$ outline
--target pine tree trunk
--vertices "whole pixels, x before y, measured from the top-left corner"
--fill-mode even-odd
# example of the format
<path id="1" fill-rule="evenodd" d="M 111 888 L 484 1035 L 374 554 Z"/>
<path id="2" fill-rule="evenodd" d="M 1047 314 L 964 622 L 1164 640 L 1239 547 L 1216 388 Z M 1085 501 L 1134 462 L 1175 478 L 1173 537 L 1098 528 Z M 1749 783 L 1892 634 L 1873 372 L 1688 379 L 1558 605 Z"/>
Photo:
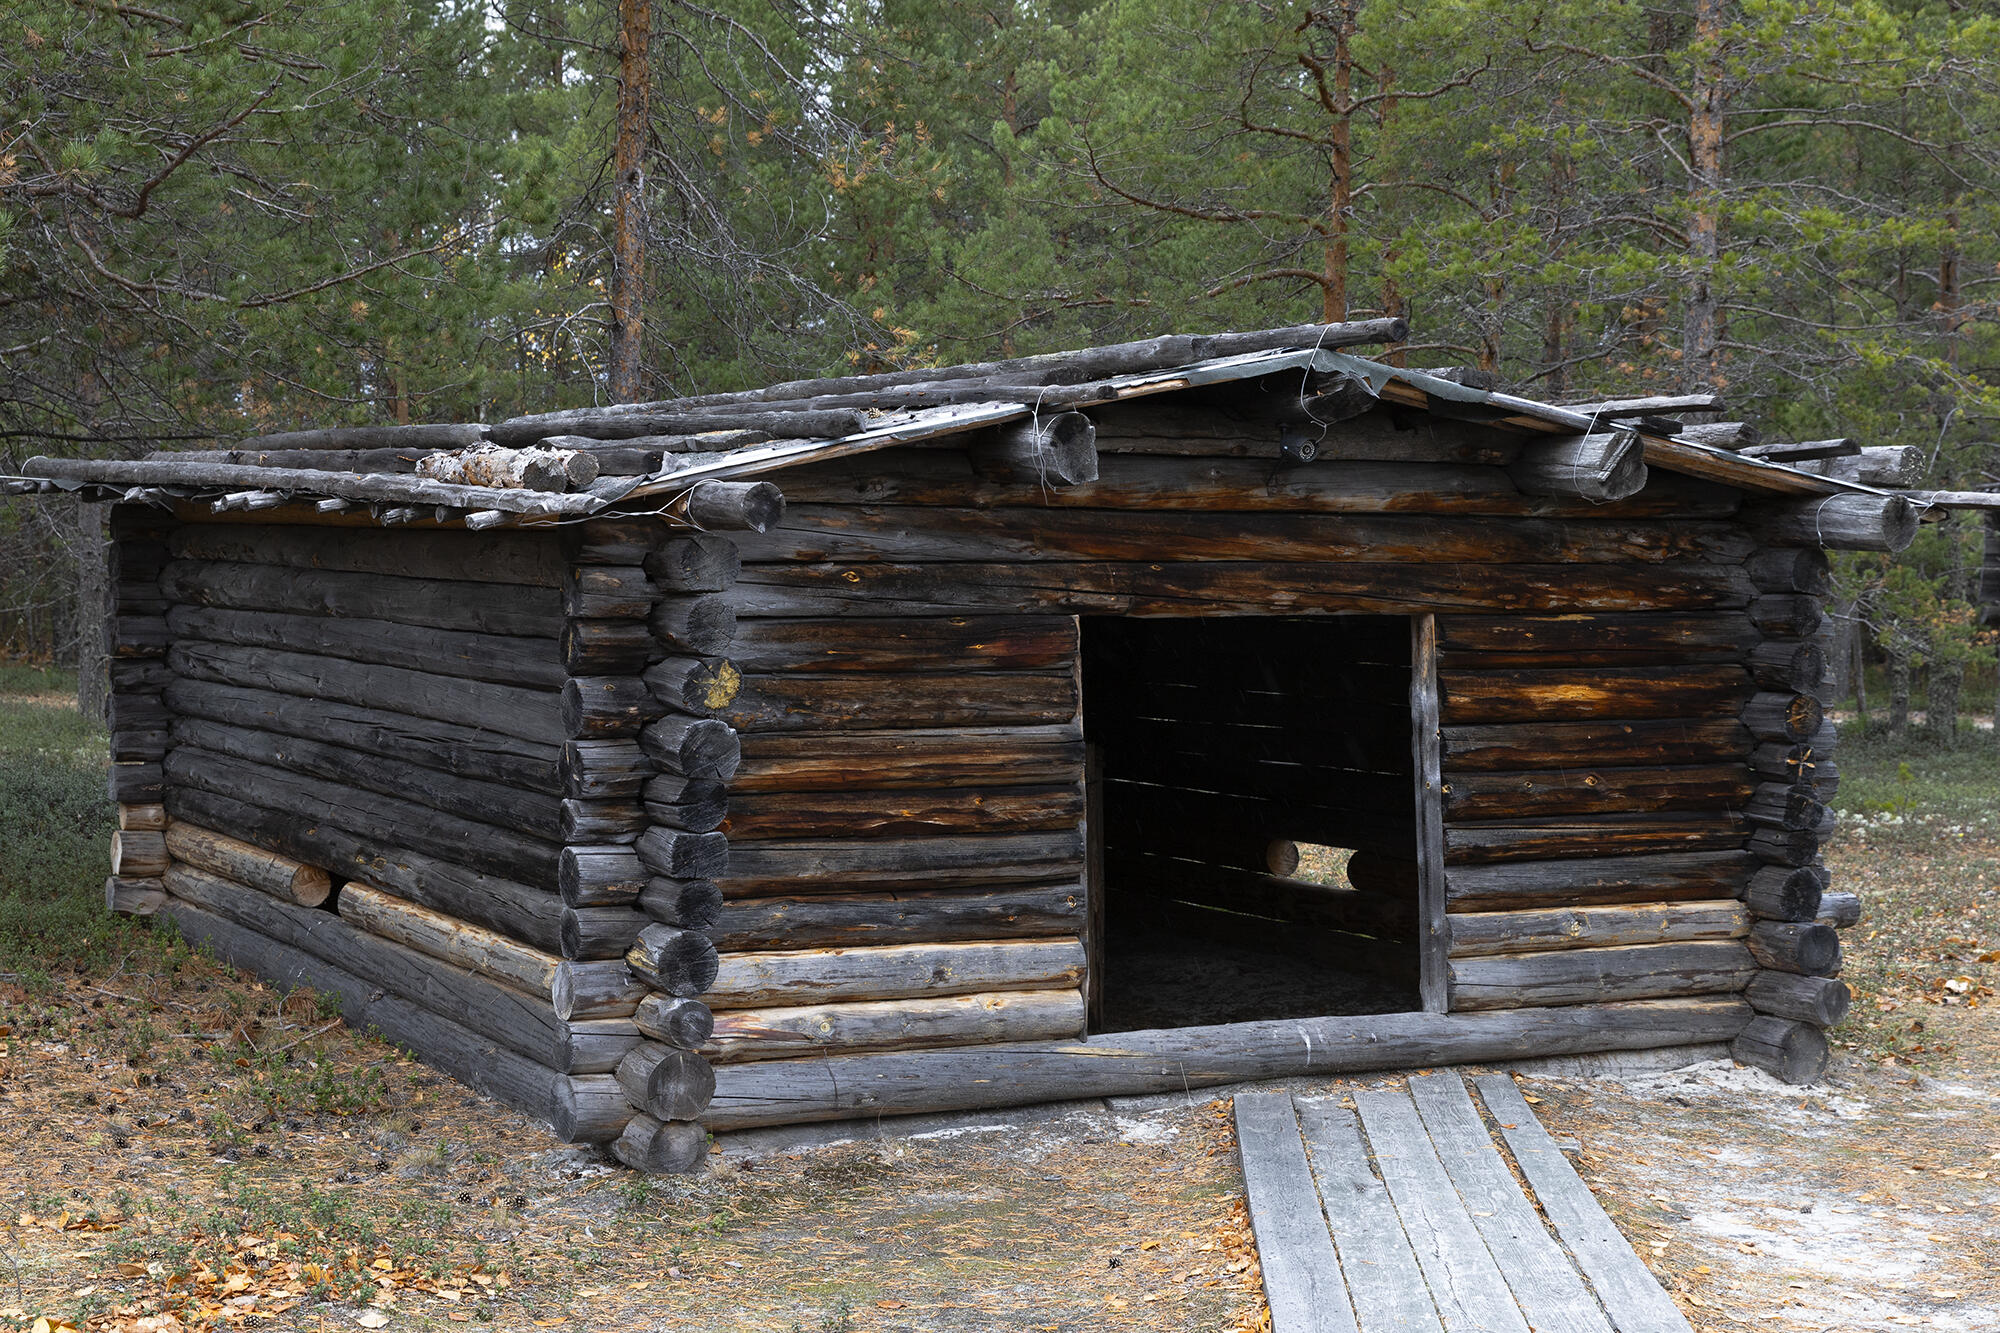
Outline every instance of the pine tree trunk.
<path id="1" fill-rule="evenodd" d="M 1901 741 L 1906 737 L 1909 720 L 1912 666 L 1909 652 L 1900 642 L 1892 640 L 1884 646 L 1887 659 L 1890 700 L 1889 707 L 1889 734 L 1893 740 Z"/>
<path id="2" fill-rule="evenodd" d="M 1965 663 L 1954 657 L 1947 660 L 1934 662 L 1928 671 L 1927 728 L 1934 746 L 1946 750 L 1955 749 L 1957 742 L 1961 692 L 1965 671 Z"/>
<path id="3" fill-rule="evenodd" d="M 649 127 L 651 0 L 619 0 L 619 79 L 614 167 L 613 267 L 611 289 L 611 330 L 608 387 L 612 402 L 630 402 L 642 399 L 643 309 L 646 295 L 645 246 L 646 241 L 644 150 Z"/>
<path id="4" fill-rule="evenodd" d="M 1712 388 L 1720 383 L 1721 306 L 1714 284 L 1720 261 L 1720 217 L 1726 123 L 1724 55 L 1719 45 L 1725 21 L 1725 0 L 1696 0 L 1693 39 L 1697 49 L 1689 130 L 1689 184 L 1692 214 L 1689 225 L 1689 272 L 1684 314 L 1682 377 L 1690 390 Z"/>
<path id="5" fill-rule="evenodd" d="M 106 512 L 103 505 L 80 503 L 75 506 L 77 530 L 72 552 L 77 573 L 77 593 L 73 632 L 78 707 L 82 717 L 101 723 L 105 721 L 108 695 L 108 656 L 103 629 L 109 607 L 108 550 L 104 527 Z"/>

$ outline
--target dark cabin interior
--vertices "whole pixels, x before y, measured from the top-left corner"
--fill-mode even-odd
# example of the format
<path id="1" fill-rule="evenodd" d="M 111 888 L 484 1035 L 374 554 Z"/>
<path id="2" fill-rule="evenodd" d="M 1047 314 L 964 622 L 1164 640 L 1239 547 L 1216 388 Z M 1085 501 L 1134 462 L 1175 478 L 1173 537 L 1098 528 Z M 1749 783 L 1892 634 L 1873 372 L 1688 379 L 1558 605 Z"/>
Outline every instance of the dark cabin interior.
<path id="1" fill-rule="evenodd" d="M 1092 1029 L 1111 1032 L 1317 1016 L 1418 1010 L 1416 854 L 1410 702 L 1411 621 L 1391 616 L 1082 619 L 1084 726 L 1091 757 L 1097 987 Z"/>

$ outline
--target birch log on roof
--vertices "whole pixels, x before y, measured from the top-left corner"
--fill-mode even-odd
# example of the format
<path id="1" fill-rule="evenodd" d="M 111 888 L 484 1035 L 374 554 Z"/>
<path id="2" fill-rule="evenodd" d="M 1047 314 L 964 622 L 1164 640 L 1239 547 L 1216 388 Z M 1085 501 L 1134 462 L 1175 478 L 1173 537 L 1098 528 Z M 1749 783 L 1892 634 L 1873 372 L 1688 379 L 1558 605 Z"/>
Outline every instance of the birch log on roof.
<path id="1" fill-rule="evenodd" d="M 428 455 L 416 462 L 416 474 L 429 480 L 475 486 L 559 492 L 582 488 L 599 477 L 599 461 L 587 451 L 539 446 L 516 449 L 484 444 L 469 449 Z"/>
<path id="2" fill-rule="evenodd" d="M 196 491 L 230 490 L 248 487 L 369 502 L 500 510 L 523 515 L 552 516 L 590 513 L 602 503 L 593 497 L 455 485 L 403 476 L 367 475 L 221 464 L 183 464 L 171 461 L 131 462 L 57 459 L 37 456 L 23 465 L 23 471 L 32 476 L 112 486 L 159 486 Z"/>

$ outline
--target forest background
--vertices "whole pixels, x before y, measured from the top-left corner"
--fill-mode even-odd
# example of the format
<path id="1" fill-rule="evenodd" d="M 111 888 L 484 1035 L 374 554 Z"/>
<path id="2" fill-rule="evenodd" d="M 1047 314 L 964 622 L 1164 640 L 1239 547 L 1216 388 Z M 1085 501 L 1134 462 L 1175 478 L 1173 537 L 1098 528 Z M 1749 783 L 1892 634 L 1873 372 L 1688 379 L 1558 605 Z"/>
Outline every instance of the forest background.
<path id="1" fill-rule="evenodd" d="M 1999 482 L 2000 4 L 1951 0 L 1319 0 L 861 0 L 813 5 L 783 0 L 10 0 L 0 32 L 0 476 L 32 454 L 131 455 L 305 426 L 456 420 L 749 387 L 800 375 L 932 365 L 1181 332 L 1403 314 L 1414 331 L 1395 361 L 1486 368 L 1506 387 L 1551 401 L 1713 389 L 1772 440 L 1844 436 L 1923 449 L 1936 488 L 1977 489 Z M 1845 556 L 1839 603 L 1902 701 L 1924 679 L 1936 737 L 1954 743 L 1963 682 L 1991 678 L 2000 545 L 1963 518 L 1931 526 L 1903 557 Z M 90 507 L 26 501 L 0 507 L 0 656 L 70 660 L 96 623 L 73 608 L 96 538 Z"/>

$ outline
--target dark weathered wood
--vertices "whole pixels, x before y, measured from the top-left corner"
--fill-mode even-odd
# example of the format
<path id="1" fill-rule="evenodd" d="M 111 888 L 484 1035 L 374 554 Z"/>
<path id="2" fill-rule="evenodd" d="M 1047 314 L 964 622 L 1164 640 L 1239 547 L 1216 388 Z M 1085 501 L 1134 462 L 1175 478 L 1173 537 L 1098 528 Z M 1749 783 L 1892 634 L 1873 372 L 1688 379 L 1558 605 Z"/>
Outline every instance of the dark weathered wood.
<path id="1" fill-rule="evenodd" d="M 162 689 L 174 680 L 173 672 L 157 657 L 111 661 L 108 665 L 110 688 L 114 691 L 144 692 Z"/>
<path id="2" fill-rule="evenodd" d="M 690 1121 L 662 1121 L 645 1114 L 636 1114 L 629 1119 L 616 1139 L 610 1143 L 610 1152 L 624 1165 L 634 1170 L 651 1174 L 687 1174 L 699 1172 L 705 1165 L 709 1151 L 709 1136 L 705 1127 Z"/>
<path id="3" fill-rule="evenodd" d="M 156 730 L 166 728 L 172 721 L 173 713 L 162 701 L 158 693 L 121 692 L 112 693 L 107 702 L 105 724 L 112 731 L 127 731 Z"/>
<path id="4" fill-rule="evenodd" d="M 1239 1159 L 1246 1186 L 1248 1208 L 1274 1333 L 1354 1333 L 1356 1325 L 1329 1230 L 1306 1156 L 1289 1092 L 1240 1092 L 1232 1099 Z"/>
<path id="5" fill-rule="evenodd" d="M 1810 639 L 1824 624 L 1824 610 L 1820 597 L 1800 594 L 1764 594 L 1751 603 L 1748 615 L 1761 633 L 1780 639 Z"/>
<path id="6" fill-rule="evenodd" d="M 1811 741 L 1793 743 L 1777 741 L 1763 743 L 1750 753 L 1751 770 L 1766 780 L 1816 788 L 1823 771 L 1831 776 L 1835 769 L 1829 757 L 1832 747 L 1829 742 L 1832 724 L 1828 722 Z"/>
<path id="7" fill-rule="evenodd" d="M 726 782 L 735 775 L 741 756 L 741 746 L 735 731 L 721 720 L 669 715 L 645 726 L 640 736 L 640 746 L 659 768 L 671 774 L 693 779 L 706 779 Z"/>
<path id="8" fill-rule="evenodd" d="M 1717 941 L 1560 950 L 1452 960 L 1450 971 L 1452 1010 L 1463 1011 L 1521 1006 L 1585 1004 L 1600 1001 L 1740 992 L 1759 964 L 1742 940 Z"/>
<path id="9" fill-rule="evenodd" d="M 1731 1052 L 1738 1061 L 1763 1069 L 1787 1083 L 1802 1084 L 1814 1082 L 1825 1072 L 1830 1058 L 1830 1047 L 1818 1026 L 1765 1015 L 1753 1020 L 1732 1042 Z"/>
<path id="10" fill-rule="evenodd" d="M 1768 593 L 1800 593 L 1819 598 L 1831 592 L 1831 567 L 1826 555 L 1816 548 L 1796 548 L 1778 547 L 1760 549 L 1745 558 L 1744 567 L 1758 590 Z"/>
<path id="11" fill-rule="evenodd" d="M 533 884 L 554 886 L 558 849 L 555 844 L 508 828 L 476 821 L 430 807 L 267 762 L 246 759 L 183 742 L 169 755 L 164 767 L 170 782 L 312 818 L 327 819 L 342 827 L 366 829 L 389 845 L 400 846 L 497 875 L 518 876 Z"/>
<path id="12" fill-rule="evenodd" d="M 670 878 L 697 880 L 712 880 L 725 874 L 729 865 L 728 838 L 720 833 L 692 833 L 655 825 L 641 834 L 634 845 L 638 858 L 653 875 Z"/>
<path id="13" fill-rule="evenodd" d="M 1745 905 L 1758 917 L 1771 920 L 1798 922 L 1814 920 L 1819 913 L 1827 881 L 1824 872 L 1812 866 L 1795 867 L 1769 864 L 1752 876 L 1744 894 Z"/>
<path id="14" fill-rule="evenodd" d="M 1559 1146 L 1546 1132 L 1510 1077 L 1499 1073 L 1477 1079 L 1480 1095 L 1519 1167 L 1535 1193 L 1535 1200 L 1601 1300 L 1618 1333 L 1692 1333 L 1692 1328 L 1568 1162 Z"/>
<path id="15" fill-rule="evenodd" d="M 1758 642 L 1758 632 L 1745 614 L 1732 612 L 1701 615 L 1670 615 L 1653 613 L 1543 616 L 1491 616 L 1453 615 L 1440 618 L 1440 649 L 1447 670 L 1467 666 L 1607 665 L 1634 664 L 1659 666 L 1677 662 L 1738 659 Z"/>
<path id="16" fill-rule="evenodd" d="M 633 1116 L 633 1112 L 614 1076 L 606 1074 L 560 1076 L 554 1082 L 554 1108 L 549 1122 L 559 1138 L 566 1142 L 606 1143 L 616 1140 Z"/>
<path id="17" fill-rule="evenodd" d="M 738 696 L 721 711 L 725 719 L 742 731 L 861 729 L 867 730 L 958 725 L 977 727 L 1058 723 L 1076 716 L 1079 705 L 1074 671 L 1048 673 L 988 672 L 972 674 L 915 673 L 891 675 L 849 673 L 745 675 Z"/>
<path id="18" fill-rule="evenodd" d="M 1808 831 L 1817 828 L 1828 811 L 1809 786 L 1765 783 L 1758 786 L 1743 808 L 1744 815 L 1754 826 L 1791 832 Z"/>
<path id="19" fill-rule="evenodd" d="M 1099 471 L 1094 422 L 1082 412 L 1061 412 L 1005 423 L 971 445 L 968 452 L 973 471 L 989 480 L 1030 482 L 1055 487 L 1067 487 L 1097 480 Z"/>
<path id="20" fill-rule="evenodd" d="M 1427 611 L 1657 611 L 1744 607 L 1754 592 L 1737 566 L 1671 562 L 1644 566 L 1488 565 L 1477 580 L 1440 581 L 1435 566 L 1410 564 L 1359 565 L 1181 561 L 1168 563 L 1053 563 L 918 565 L 880 563 L 749 565 L 730 596 L 744 616 L 904 615 L 945 616 L 1007 610 L 1148 616 L 1200 613 L 1262 615 L 1279 606 L 1291 614 L 1336 613 L 1411 614 Z M 722 644 L 691 650 L 721 653 Z"/>
<path id="21" fill-rule="evenodd" d="M 161 587 L 180 603 L 219 608 L 317 614 L 331 617 L 379 620 L 458 631 L 555 639 L 562 627 L 561 593 L 555 589 L 235 563 L 174 561 L 162 573 Z"/>
<path id="22" fill-rule="evenodd" d="M 1858 924 L 1862 915 L 1862 903 L 1858 894 L 1844 891 L 1827 893 L 1822 896 L 1819 914 L 1815 919 L 1838 929 L 1846 929 Z"/>
<path id="23" fill-rule="evenodd" d="M 477 829 L 496 825 L 502 846 L 512 851 L 524 845 L 511 839 L 518 833 L 548 844 L 561 840 L 559 803 L 549 795 L 447 773 L 330 744 L 185 717 L 175 724 L 175 744 L 266 766 L 404 803 L 411 818 L 400 821 L 402 827 L 423 827 L 421 807 L 476 823 Z M 379 817 L 386 808 L 380 801 L 364 801 L 360 807 Z M 442 830 L 456 825 L 431 826 L 429 834 L 434 840 Z M 254 797 L 254 791 L 224 793 Z M 538 849 L 534 855 L 544 859 L 550 854 Z"/>
<path id="24" fill-rule="evenodd" d="M 631 1104 L 662 1121 L 690 1121 L 699 1117 L 709 1104 L 715 1088 L 715 1073 L 707 1061 L 698 1054 L 659 1043 L 641 1042 L 621 1060 L 615 1073 Z"/>
<path id="25" fill-rule="evenodd" d="M 625 799 L 640 795 L 653 770 L 644 752 L 635 740 L 598 740 L 575 739 L 563 742 L 558 759 L 562 793 L 574 799 Z"/>
<path id="26" fill-rule="evenodd" d="M 172 636 L 164 616 L 156 615 L 116 616 L 107 622 L 106 646 L 113 659 L 149 658 L 163 653 L 172 643 Z"/>
<path id="27" fill-rule="evenodd" d="M 568 561 L 573 564 L 640 565 L 666 541 L 674 537 L 687 535 L 686 530 L 656 514 L 633 517 L 611 516 L 563 526 L 557 535 Z"/>
<path id="28" fill-rule="evenodd" d="M 109 739 L 110 757 L 114 762 L 155 762 L 163 759 L 170 742 L 170 734 L 164 727 L 156 730 L 112 733 Z"/>
<path id="29" fill-rule="evenodd" d="M 639 801 L 591 801 L 564 799 L 559 806 L 558 833 L 564 843 L 627 843 L 636 839 L 651 822 L 645 807 Z"/>
<path id="30" fill-rule="evenodd" d="M 1758 963 L 1767 969 L 1810 976 L 1826 976 L 1838 973 L 1841 962 L 1841 949 L 1837 928 L 1819 921 L 1789 922 L 1760 921 L 1751 929 L 1748 944 Z"/>
<path id="31" fill-rule="evenodd" d="M 1830 977 L 1808 976 L 1784 971 L 1766 970 L 1758 973 L 1746 988 L 1745 997 L 1759 1013 L 1824 1027 L 1833 1027 L 1845 1020 L 1853 994 L 1844 982 Z"/>
<path id="32" fill-rule="evenodd" d="M 167 660 L 183 678 L 270 691 L 475 728 L 552 746 L 564 739 L 558 693 L 460 679 L 394 667 L 367 665 L 324 656 L 271 649 L 186 641 L 175 644 Z"/>
<path id="33" fill-rule="evenodd" d="M 1757 829 L 1745 844 L 1746 849 L 1768 865 L 1798 867 L 1811 865 L 1819 855 L 1822 839 L 1816 830 L 1790 831 L 1766 827 Z"/>
<path id="34" fill-rule="evenodd" d="M 703 1053 L 718 1064 L 751 1060 L 791 1058 L 806 1054 L 955 1046 L 1080 1037 L 1084 1030 L 1084 1001 L 1079 989 L 1071 988 L 724 1010 L 716 1015 L 712 1038 L 703 1045 Z"/>
<path id="35" fill-rule="evenodd" d="M 1603 503 L 1628 498 L 1644 488 L 1648 478 L 1643 445 L 1636 432 L 1618 431 L 1606 433 L 1535 439 L 1523 445 L 1520 455 L 1504 469 L 1523 495 L 1576 497 Z"/>
<path id="36" fill-rule="evenodd" d="M 1724 812 L 1706 815 L 1692 814 L 1616 815 L 1521 823 L 1446 824 L 1447 865 L 1485 865 L 1490 863 L 1594 858 L 1610 851 L 1621 856 L 1734 850 L 1743 847 L 1754 830 L 1740 815 Z"/>
<path id="37" fill-rule="evenodd" d="M 727 653 L 735 637 L 738 609 L 731 598 L 718 593 L 664 597 L 655 607 L 648 622 L 655 637 L 667 647 L 696 656 L 715 656 Z"/>
<path id="38" fill-rule="evenodd" d="M 279 525 L 187 524 L 176 527 L 168 543 L 175 559 L 384 575 L 407 579 L 462 581 L 560 589 L 566 572 L 563 552 L 555 534 L 514 531 L 477 535 L 460 531 L 391 531 Z"/>
<path id="39" fill-rule="evenodd" d="M 1738 759 L 1754 743 L 1749 731 L 1733 718 L 1569 722 L 1533 722 L 1445 727 L 1442 731 L 1443 764 L 1454 783 L 1462 773 L 1556 768 L 1583 756 L 1596 763 L 1620 767 L 1647 765 L 1705 765 Z"/>
<path id="40" fill-rule="evenodd" d="M 333 879 L 325 869 L 298 861 L 185 821 L 173 821 L 165 831 L 165 851 L 175 860 L 305 907 L 317 907 L 326 902 L 333 892 Z"/>
<path id="41" fill-rule="evenodd" d="M 106 911 L 116 914 L 139 916 L 155 915 L 165 904 L 168 896 L 159 877 L 124 877 L 113 875 L 106 879 L 104 885 L 104 903 Z"/>
<path id="42" fill-rule="evenodd" d="M 677 593 L 722 591 L 732 585 L 740 572 L 742 560 L 735 540 L 710 533 L 697 533 L 677 537 L 664 543 L 645 557 L 644 569 L 661 591 Z"/>
<path id="43" fill-rule="evenodd" d="M 1560 817 L 1581 814 L 1713 809 L 1743 806 L 1757 789 L 1756 777 L 1740 763 L 1690 767 L 1626 768 L 1576 768 L 1523 772 L 1455 773 L 1445 785 L 1444 814 L 1454 820 Z"/>
<path id="44" fill-rule="evenodd" d="M 1449 1007 L 1446 961 L 1450 938 L 1446 917 L 1447 899 L 1443 826 L 1447 788 L 1441 773 L 1441 694 L 1439 676 L 1440 636 L 1436 617 L 1425 615 L 1411 621 L 1412 661 L 1409 700 L 1414 761 L 1412 783 L 1415 847 L 1419 1001 L 1426 1012 L 1441 1013 Z"/>
<path id="45" fill-rule="evenodd" d="M 1678 666 L 1670 671 L 1645 667 L 1510 669 L 1472 672 L 1446 670 L 1441 673 L 1442 715 L 1446 725 L 1595 718 L 1620 719 L 1721 716 L 1736 713 L 1750 700 L 1753 690 L 1747 671 L 1736 664 Z"/>
<path id="46" fill-rule="evenodd" d="M 807 839 L 734 843 L 730 852 L 730 872 L 723 884 L 725 896 L 732 899 L 794 893 L 931 888 L 946 885 L 998 885 L 1012 883 L 1042 883 L 1079 876 L 1083 851 L 1081 831 L 1072 829 L 1040 833 L 900 839 L 830 840 Z"/>
<path id="47" fill-rule="evenodd" d="M 633 1013 L 634 1021 L 641 1033 L 655 1041 L 676 1049 L 696 1050 L 706 1042 L 713 1030 L 715 1021 L 712 1011 L 698 1000 L 652 992 L 643 999 Z"/>
<path id="48" fill-rule="evenodd" d="M 723 899 L 720 889 L 711 881 L 659 877 L 652 879 L 637 900 L 637 907 L 654 920 L 670 926 L 707 931 L 712 937 L 720 933 L 712 929 L 723 912 Z"/>
<path id="49" fill-rule="evenodd" d="M 1773 690 L 1791 690 L 1809 692 L 1817 689 L 1826 676 L 1827 662 L 1824 652 L 1813 642 L 1772 641 L 1761 644 L 1748 655 L 1747 664 L 1753 677 L 1761 688 Z"/>
<path id="50" fill-rule="evenodd" d="M 326 617 L 181 606 L 168 612 L 168 623 L 177 639 L 291 650 L 472 680 L 549 690 L 561 688 L 567 673 L 557 645 L 546 638 L 528 638 L 444 630 L 380 620 L 345 620 Z"/>
<path id="51" fill-rule="evenodd" d="M 743 675 L 736 665 L 726 660 L 685 657 L 671 657 L 649 666 L 643 674 L 644 684 L 665 708 L 696 715 L 714 715 L 728 708 L 736 698 L 743 684 Z"/>
<path id="52" fill-rule="evenodd" d="M 555 880 L 564 902 L 571 907 L 619 906 L 634 904 L 649 880 L 648 871 L 632 847 L 614 844 L 561 847 Z"/>
<path id="53" fill-rule="evenodd" d="M 971 891 L 765 898 L 732 901 L 722 907 L 707 930 L 721 950 L 732 952 L 792 948 L 799 949 L 1047 937 L 1076 931 L 1082 923 L 1083 894 L 1075 883 L 1057 886 Z"/>
<path id="54" fill-rule="evenodd" d="M 1053 939 L 874 946 L 829 950 L 733 952 L 725 956 L 704 1001 L 717 1010 L 1027 990 L 1069 989 L 1080 985 L 1084 964 L 1082 945 L 1072 936 Z"/>
<path id="55" fill-rule="evenodd" d="M 567 737 L 597 739 L 636 735 L 646 723 L 665 714 L 666 708 L 640 678 L 628 676 L 572 677 L 562 682 L 560 695 L 561 725 Z"/>
<path id="56" fill-rule="evenodd" d="M 1737 897 L 1758 867 L 1758 859 L 1742 851 L 1697 852 L 1582 858 L 1557 861 L 1521 861 L 1474 865 L 1451 865 L 1447 870 L 1447 896 L 1453 913 L 1628 903 L 1688 902 Z"/>
<path id="57" fill-rule="evenodd" d="M 1811 694 L 1761 693 L 1752 697 L 1745 705 L 1741 714 L 1742 721 L 1757 740 L 1794 744 L 1807 741 L 1819 731 L 1824 721 L 1823 705 Z"/>
<path id="58" fill-rule="evenodd" d="M 736 794 L 729 802 L 728 830 L 734 838 L 753 839 L 897 835 L 964 832 L 999 832 L 1056 829 L 1074 826 L 1083 814 L 1083 797 L 1074 784 L 1055 786 L 1013 787 L 959 787 L 938 791 L 869 791 Z"/>
<path id="59" fill-rule="evenodd" d="M 749 672 L 960 672 L 972 670 L 1018 671 L 1061 668 L 1072 660 L 1077 649 L 1077 629 L 1073 618 L 1002 615 L 887 619 L 746 619 L 740 622 L 731 652 L 734 665 Z"/>
<path id="60" fill-rule="evenodd" d="M 705 531 L 731 531 L 766 532 L 782 519 L 786 500 L 776 485 L 764 481 L 707 481 L 694 484 L 682 510 L 691 525 Z"/>
<path id="61" fill-rule="evenodd" d="M 570 673 L 580 675 L 626 675 L 638 673 L 663 651 L 645 621 L 604 620 L 569 620 L 563 626 L 559 646 L 561 660 Z"/>
<path id="62" fill-rule="evenodd" d="M 564 613 L 572 618 L 644 620 L 662 593 L 639 566 L 614 566 L 589 564 L 572 566 L 567 572 L 562 587 Z"/>
<path id="63" fill-rule="evenodd" d="M 720 827 L 729 811 L 728 789 L 723 783 L 706 779 L 691 779 L 672 774 L 661 774 L 648 780 L 644 792 L 644 810 L 653 823 L 669 828 L 695 833 L 711 832 Z"/>
<path id="64" fill-rule="evenodd" d="M 168 805 L 173 816 L 233 830 L 245 839 L 327 867 L 336 877 L 362 880 L 444 914 L 481 925 L 564 958 L 600 959 L 620 957 L 648 918 L 626 909 L 567 909 L 554 894 L 388 844 L 380 837 L 360 837 L 309 815 L 301 816 L 181 786 L 170 795 Z"/>
<path id="65" fill-rule="evenodd" d="M 1846 550 L 1901 551 L 1913 541 L 1919 525 L 1918 510 L 1903 496 L 1843 492 L 1837 494 L 1767 502 L 1746 507 L 1742 520 L 1759 539 L 1772 546 L 1799 546 Z"/>
<path id="66" fill-rule="evenodd" d="M 708 990 L 716 979 L 719 962 L 715 946 L 707 936 L 696 931 L 680 929 L 655 922 L 645 926 L 626 953 L 627 965 L 655 989 L 677 997 L 690 998 Z"/>
<path id="67" fill-rule="evenodd" d="M 1450 952 L 1453 958 L 1572 949 L 1583 949 L 1741 938 L 1748 934 L 1753 920 L 1747 908 L 1733 899 L 1664 904 L 1570 907 L 1455 914 L 1449 918 Z"/>
<path id="68" fill-rule="evenodd" d="M 1167 555 L 1176 560 L 1398 563 L 1613 564 L 1738 558 L 1751 549 L 1751 542 L 1732 526 L 1709 521 L 1569 523 L 1538 518 L 1440 517 L 1388 514 L 1210 513 L 1182 510 L 1048 509 L 854 505 L 795 505 L 783 525 L 764 536 L 738 539 L 745 559 L 755 563 L 887 562 L 1142 561 Z"/>
<path id="69" fill-rule="evenodd" d="M 731 792 L 930 788 L 961 782 L 979 785 L 1064 783 L 1081 778 L 1084 747 L 1080 729 L 1073 724 L 1047 727 L 935 729 L 825 735 L 774 733 L 752 734 L 742 739 L 743 766 L 730 782 Z"/>

